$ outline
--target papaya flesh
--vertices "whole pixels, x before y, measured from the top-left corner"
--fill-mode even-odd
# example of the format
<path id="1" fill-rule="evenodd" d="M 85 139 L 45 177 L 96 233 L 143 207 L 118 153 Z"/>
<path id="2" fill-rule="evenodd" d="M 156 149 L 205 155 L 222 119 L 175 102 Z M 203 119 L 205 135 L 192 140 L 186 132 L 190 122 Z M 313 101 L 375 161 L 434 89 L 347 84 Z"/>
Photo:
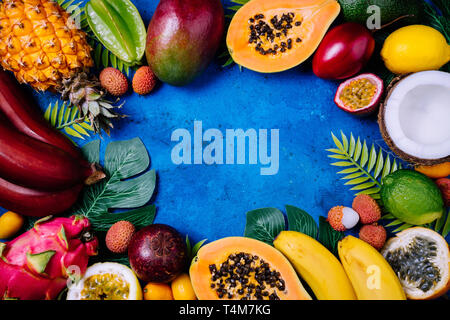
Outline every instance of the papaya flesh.
<path id="1" fill-rule="evenodd" d="M 339 14 L 341 5 L 335 0 L 251 0 L 237 11 L 231 22 L 227 35 L 227 46 L 231 56 L 236 63 L 251 70 L 264 73 L 271 73 L 284 71 L 299 65 L 310 57 L 317 48 L 331 24 Z"/>
<path id="2" fill-rule="evenodd" d="M 241 237 L 230 237 L 215 241 L 206 245 L 200 249 L 190 268 L 190 277 L 196 296 L 200 300 L 311 300 L 311 296 L 307 293 L 290 263 L 278 250 L 263 242 L 254 239 Z"/>

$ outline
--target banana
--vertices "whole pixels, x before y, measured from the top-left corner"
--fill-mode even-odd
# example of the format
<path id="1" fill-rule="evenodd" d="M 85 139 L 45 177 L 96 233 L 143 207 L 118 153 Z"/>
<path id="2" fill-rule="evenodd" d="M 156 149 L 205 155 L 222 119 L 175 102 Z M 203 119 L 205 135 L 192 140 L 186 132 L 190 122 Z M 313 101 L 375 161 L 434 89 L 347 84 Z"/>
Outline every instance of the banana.
<path id="1" fill-rule="evenodd" d="M 338 259 L 326 248 L 316 240 L 302 233 L 293 231 L 282 231 L 274 241 L 274 246 L 285 255 L 292 264 L 301 277 L 306 281 L 314 293 L 317 299 L 322 300 L 356 300 L 356 296 L 350 281 Z"/>
<path id="2" fill-rule="evenodd" d="M 348 236 L 338 243 L 338 250 L 340 259 L 357 295 L 358 300 L 406 300 L 406 296 L 400 282 L 392 268 L 384 258 L 377 250 L 367 243 L 352 236 Z"/>

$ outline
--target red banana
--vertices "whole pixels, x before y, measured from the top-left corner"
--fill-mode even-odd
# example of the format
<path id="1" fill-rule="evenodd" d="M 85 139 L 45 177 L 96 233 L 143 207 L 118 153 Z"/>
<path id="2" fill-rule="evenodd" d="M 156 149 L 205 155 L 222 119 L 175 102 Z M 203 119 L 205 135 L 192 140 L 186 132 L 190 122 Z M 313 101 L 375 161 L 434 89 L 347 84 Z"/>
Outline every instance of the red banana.
<path id="1" fill-rule="evenodd" d="M 73 157 L 82 161 L 84 166 L 90 166 L 84 159 L 80 151 L 74 144 L 61 133 L 53 128 L 42 116 L 39 108 L 30 96 L 23 89 L 12 75 L 4 71 L 0 71 L 0 109 L 17 129 L 21 132 L 33 138 L 59 148 L 70 154 Z"/>
<path id="2" fill-rule="evenodd" d="M 97 181 L 104 176 L 103 172 L 97 171 L 95 167 L 83 167 L 78 160 L 62 150 L 53 146 L 29 137 L 19 132 L 13 127 L 0 115 L 0 177 L 1 177 L 15 184 L 30 188 L 42 190 L 63 190 L 84 182 L 90 184 Z"/>
<path id="3" fill-rule="evenodd" d="M 15 185 L 1 178 L 0 179 L 0 206 L 4 208 L 26 216 L 41 217 L 52 215 L 57 215 L 66 211 L 72 207 L 77 200 L 82 188 L 82 184 L 78 184 L 66 190 L 54 192 L 40 191 L 27 188 Z"/>

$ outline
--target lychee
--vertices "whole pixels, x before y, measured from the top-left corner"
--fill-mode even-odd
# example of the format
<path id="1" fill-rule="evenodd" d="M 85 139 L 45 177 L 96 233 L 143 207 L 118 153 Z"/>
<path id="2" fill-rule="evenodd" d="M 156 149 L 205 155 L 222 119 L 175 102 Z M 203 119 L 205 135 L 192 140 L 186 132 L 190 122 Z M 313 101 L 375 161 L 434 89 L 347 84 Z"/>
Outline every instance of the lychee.
<path id="1" fill-rule="evenodd" d="M 132 85 L 135 92 L 140 95 L 145 95 L 151 92 L 154 88 L 157 82 L 157 78 L 156 77 L 152 70 L 147 66 L 143 66 L 137 70 L 133 78 Z"/>
<path id="2" fill-rule="evenodd" d="M 354 198 L 352 205 L 353 210 L 354 210 L 359 214 L 361 223 L 364 224 L 371 224 L 376 222 L 381 219 L 381 210 L 379 206 L 375 200 L 371 196 L 364 194 L 360 194 Z"/>
<path id="3" fill-rule="evenodd" d="M 372 224 L 370 225 L 365 225 L 360 229 L 359 236 L 360 239 L 368 243 L 375 248 L 375 249 L 380 250 L 382 249 L 386 241 L 387 235 L 385 228 L 383 226 L 376 224 Z"/>
<path id="4" fill-rule="evenodd" d="M 328 221 L 333 229 L 337 231 L 345 231 L 354 227 L 359 222 L 359 217 L 357 213 L 351 208 L 346 207 L 342 206 L 337 206 L 329 210 L 328 216 Z"/>
<path id="5" fill-rule="evenodd" d="M 128 90 L 128 81 L 124 74 L 117 69 L 111 67 L 107 67 L 101 72 L 99 77 L 101 85 L 104 89 L 108 91 L 111 95 L 119 97 L 125 94 Z"/>
<path id="6" fill-rule="evenodd" d="M 136 230 L 133 224 L 127 221 L 119 221 L 112 225 L 108 231 L 106 235 L 106 239 L 105 240 L 107 248 L 112 252 L 117 253 L 124 253 L 127 249 L 132 237 Z"/>

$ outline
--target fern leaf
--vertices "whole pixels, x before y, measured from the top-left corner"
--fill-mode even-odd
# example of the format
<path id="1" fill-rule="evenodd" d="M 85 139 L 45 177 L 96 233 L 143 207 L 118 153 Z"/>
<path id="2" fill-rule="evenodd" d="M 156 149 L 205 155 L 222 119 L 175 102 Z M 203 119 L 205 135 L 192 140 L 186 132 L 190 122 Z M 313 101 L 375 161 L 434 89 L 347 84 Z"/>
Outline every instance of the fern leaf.
<path id="1" fill-rule="evenodd" d="M 44 117 L 52 126 L 61 131 L 68 136 L 83 139 L 90 136 L 89 131 L 93 132 L 93 129 L 87 120 L 88 119 L 78 119 L 78 109 L 70 106 L 67 102 L 60 103 L 58 100 L 54 103 L 49 105 L 44 113 Z"/>

